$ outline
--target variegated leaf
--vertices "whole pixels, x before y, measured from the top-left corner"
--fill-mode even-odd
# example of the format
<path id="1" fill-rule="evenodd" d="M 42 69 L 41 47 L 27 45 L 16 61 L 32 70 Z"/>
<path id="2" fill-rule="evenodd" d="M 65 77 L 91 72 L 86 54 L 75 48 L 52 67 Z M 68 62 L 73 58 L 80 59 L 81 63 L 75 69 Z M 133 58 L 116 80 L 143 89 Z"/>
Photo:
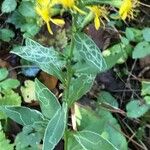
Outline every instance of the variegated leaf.
<path id="1" fill-rule="evenodd" d="M 20 56 L 21 57 L 31 62 L 32 62 L 44 71 L 59 78 L 62 82 L 62 79 L 63 81 L 62 74 L 61 70 L 64 64 L 64 62 L 62 61 L 60 56 L 58 52 L 55 51 L 53 47 L 48 48 L 43 46 L 36 42 L 30 39 L 26 39 L 26 46 L 22 46 L 10 52 Z"/>
<path id="2" fill-rule="evenodd" d="M 74 46 L 75 44 L 75 49 L 86 63 L 91 66 L 92 69 L 93 67 L 93 71 L 98 73 L 104 71 L 106 67 L 106 63 L 101 53 L 101 52 L 97 46 L 92 39 L 85 34 L 83 33 L 76 33 L 74 37 L 75 42 Z"/>
<path id="3" fill-rule="evenodd" d="M 50 119 L 51 118 L 52 118 L 61 107 L 59 102 L 58 101 L 58 100 L 54 94 L 44 85 L 39 81 L 36 78 L 35 84 L 36 94 L 37 98 L 40 103 L 41 110 L 43 115 L 46 117 Z"/>

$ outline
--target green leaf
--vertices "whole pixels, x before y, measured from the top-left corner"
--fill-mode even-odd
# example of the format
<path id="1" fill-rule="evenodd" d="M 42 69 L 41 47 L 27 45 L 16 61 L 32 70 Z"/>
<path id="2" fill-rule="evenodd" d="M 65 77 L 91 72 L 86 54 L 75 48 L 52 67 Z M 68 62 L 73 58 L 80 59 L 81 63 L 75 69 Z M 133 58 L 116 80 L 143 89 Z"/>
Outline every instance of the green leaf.
<path id="1" fill-rule="evenodd" d="M 150 43 L 145 41 L 139 43 L 135 46 L 132 56 L 133 59 L 142 58 L 146 57 L 146 56 L 150 55 Z"/>
<path id="2" fill-rule="evenodd" d="M 126 28 L 126 29 L 125 33 L 127 38 L 129 41 L 133 41 L 135 37 L 133 30 L 130 29 L 132 28 Z"/>
<path id="3" fill-rule="evenodd" d="M 19 6 L 18 11 L 25 17 L 35 17 L 36 13 L 35 15 L 35 11 L 34 6 L 32 2 L 27 1 L 23 2 L 25 1 L 21 2 L 21 4 Z"/>
<path id="4" fill-rule="evenodd" d="M 0 93 L 0 106 L 7 105 L 13 106 L 11 105 L 16 106 L 20 106 L 21 104 L 21 98 L 18 93 L 16 93 L 12 90 L 2 90 L 3 97 Z M 6 119 L 7 117 L 4 113 L 0 111 L 0 119 Z"/>
<path id="5" fill-rule="evenodd" d="M 38 100 L 39 100 L 41 109 L 43 115 L 48 118 L 52 118 L 61 107 L 59 101 L 58 103 L 58 99 L 56 97 L 49 89 L 36 79 L 35 82 L 36 95 Z"/>
<path id="6" fill-rule="evenodd" d="M 49 122 L 45 131 L 45 133 L 43 141 L 43 146 L 42 150 L 53 150 L 54 148 L 55 147 L 62 137 L 64 133 L 66 125 L 66 118 L 67 108 L 66 104 L 63 104 L 63 107 L 57 111 L 57 112 Z"/>
<path id="7" fill-rule="evenodd" d="M 77 33 L 79 34 L 75 34 L 74 39 L 75 41 L 74 46 L 75 44 L 75 49 L 79 54 L 82 58 L 84 60 L 93 68 L 93 72 L 99 73 L 100 72 L 104 71 L 106 67 L 106 63 L 102 56 L 101 52 L 92 39 L 85 34 L 83 33 Z"/>
<path id="8" fill-rule="evenodd" d="M 11 78 L 5 80 L 1 82 L 0 83 L 0 87 L 5 90 L 12 89 L 13 89 L 17 88 L 20 84 L 20 82 L 16 79 L 9 79 Z"/>
<path id="9" fill-rule="evenodd" d="M 126 29 L 125 34 L 127 38 L 129 41 L 140 42 L 142 39 L 143 41 L 142 32 L 142 31 L 138 29 L 129 27 L 127 28 Z"/>
<path id="10" fill-rule="evenodd" d="M 120 8 L 119 7 L 121 6 L 122 2 L 121 0 L 83 0 L 83 4 L 88 5 L 95 5 L 108 4 L 112 6 Z"/>
<path id="11" fill-rule="evenodd" d="M 7 20 L 8 23 L 14 24 L 17 29 L 20 28 L 25 24 L 26 24 L 26 20 L 25 17 L 22 16 L 18 11 L 14 11 L 12 14 Z"/>
<path id="12" fill-rule="evenodd" d="M 35 129 L 30 125 L 23 127 L 23 131 L 18 134 L 17 133 L 17 137 L 15 139 L 16 150 L 21 150 L 25 148 L 28 148 L 28 146 L 31 146 L 33 150 L 34 146 L 37 150 L 39 150 L 38 146 L 40 143 L 42 139 L 42 137 L 40 133 L 35 131 Z"/>
<path id="13" fill-rule="evenodd" d="M 69 98 L 67 100 L 69 106 L 74 103 L 74 102 L 78 100 L 91 89 L 92 86 L 95 78 L 96 77 L 91 75 L 85 74 L 80 74 L 81 75 L 76 78 L 77 79 L 72 79 L 70 85 L 71 85 L 69 89 Z"/>
<path id="14" fill-rule="evenodd" d="M 14 32 L 12 30 L 3 28 L 4 29 L 0 29 L 0 39 L 6 42 L 9 42 L 11 39 L 12 38 L 15 36 Z"/>
<path id="15" fill-rule="evenodd" d="M 145 28 L 142 30 L 143 36 L 145 41 L 150 42 L 150 28 Z"/>
<path id="16" fill-rule="evenodd" d="M 130 45 L 125 45 L 121 43 L 117 43 L 119 44 L 114 45 L 111 47 L 103 51 L 103 53 L 102 53 L 106 62 L 107 66 L 106 70 L 108 70 L 114 66 L 114 65 L 118 63 L 119 64 L 121 64 L 125 62 L 130 54 L 132 49 Z"/>
<path id="17" fill-rule="evenodd" d="M 35 35 L 39 32 L 40 28 L 35 22 L 31 23 L 27 23 L 29 22 L 26 23 L 21 26 L 21 30 L 22 32 L 26 32 L 27 37 L 30 37 Z"/>
<path id="18" fill-rule="evenodd" d="M 144 96 L 144 98 L 142 99 L 144 99 L 146 104 L 149 105 L 150 105 L 150 96 Z"/>
<path id="19" fill-rule="evenodd" d="M 128 117 L 133 118 L 138 118 L 142 116 L 149 110 L 149 106 L 145 104 L 143 104 L 138 100 L 134 100 L 130 101 L 126 106 L 127 114 Z"/>
<path id="20" fill-rule="evenodd" d="M 67 150 L 83 150 L 82 146 L 80 145 L 73 135 L 74 134 L 70 132 L 70 134 L 66 136 L 68 137 L 67 140 Z"/>
<path id="21" fill-rule="evenodd" d="M 53 47 L 48 48 L 43 46 L 36 42 L 30 39 L 26 39 L 26 46 L 23 46 L 19 48 L 15 49 L 10 53 L 12 53 L 16 54 L 25 59 L 32 62 L 41 68 L 41 69 L 49 74 L 53 75 L 57 77 L 62 81 L 63 81 L 62 73 L 61 70 L 64 65 L 64 63 L 61 59 L 58 53 L 58 52 L 55 51 Z"/>
<path id="22" fill-rule="evenodd" d="M 0 68 L 0 81 L 5 79 L 8 75 L 8 70 L 5 68 Z"/>
<path id="23" fill-rule="evenodd" d="M 102 150 L 120 150 L 118 149 L 109 141 L 104 137 L 101 135 L 91 131 L 87 130 L 82 130 L 84 131 L 76 132 L 78 133 L 74 134 L 75 138 L 79 143 L 82 146 L 83 150 L 93 150 L 91 149 L 99 150 L 97 149 Z"/>
<path id="24" fill-rule="evenodd" d="M 104 91 L 101 91 L 98 97 L 98 102 L 103 103 L 109 104 L 109 105 L 113 107 L 118 108 L 118 103 L 116 99 L 108 92 Z"/>
<path id="25" fill-rule="evenodd" d="M 27 125 L 33 124 L 35 122 L 42 121 L 44 120 L 43 116 L 39 111 L 31 109 L 27 107 L 7 106 L 7 105 L 5 106 L 0 106 L 0 111 L 4 112 L 8 117 L 20 124 L 24 126 Z"/>
<path id="26" fill-rule="evenodd" d="M 88 107 L 82 107 L 81 105 L 77 105 L 76 103 L 75 108 L 75 114 L 77 123 L 77 127 L 79 131 L 82 130 L 89 130 L 96 133 L 104 136 L 105 134 L 105 138 L 109 141 L 116 147 L 120 150 L 127 150 L 127 142 L 125 138 L 121 133 L 121 129 L 120 126 L 117 121 L 112 115 L 110 112 L 102 109 L 98 106 L 96 107 L 96 111 L 94 111 Z"/>
<path id="27" fill-rule="evenodd" d="M 4 0 L 2 4 L 2 9 L 1 7 L 2 13 L 10 13 L 8 12 L 14 11 L 17 5 L 17 4 L 16 0 Z"/>
<path id="28" fill-rule="evenodd" d="M 149 95 L 150 95 L 150 82 L 146 81 L 142 81 L 142 87 L 141 94 L 142 96 Z"/>
<path id="29" fill-rule="evenodd" d="M 10 142 L 7 138 L 6 140 L 5 134 L 2 130 L 2 127 L 0 122 L 0 144 L 1 150 L 14 150 L 14 144 L 10 144 Z"/>

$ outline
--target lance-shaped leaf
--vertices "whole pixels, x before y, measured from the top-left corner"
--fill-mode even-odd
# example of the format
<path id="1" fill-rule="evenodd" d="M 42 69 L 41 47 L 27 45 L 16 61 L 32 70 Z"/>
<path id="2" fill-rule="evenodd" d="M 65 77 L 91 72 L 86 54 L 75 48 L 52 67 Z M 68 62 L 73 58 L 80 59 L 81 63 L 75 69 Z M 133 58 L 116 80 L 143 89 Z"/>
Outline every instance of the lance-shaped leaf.
<path id="1" fill-rule="evenodd" d="M 118 150 L 112 143 L 102 136 L 94 132 L 87 130 L 82 130 L 84 131 L 77 132 L 74 136 L 75 138 L 81 146 L 82 146 L 83 150 L 93 150 L 91 149 L 96 150 Z"/>
<path id="2" fill-rule="evenodd" d="M 24 126 L 26 125 L 30 125 L 34 123 L 35 122 L 39 121 L 43 121 L 44 119 L 43 115 L 38 111 L 36 110 L 31 109 L 27 107 L 23 107 L 15 106 L 17 107 L 11 106 L 0 106 L 0 111 L 2 111 L 4 113 L 10 118 L 20 124 Z"/>
<path id="3" fill-rule="evenodd" d="M 8 75 L 9 73 L 7 69 L 5 68 L 0 68 L 0 81 L 5 79 Z"/>
<path id="4" fill-rule="evenodd" d="M 79 99 L 80 98 L 90 90 L 93 84 L 95 78 L 96 77 L 91 75 L 85 74 L 80 74 L 80 76 L 75 79 L 72 79 L 71 84 L 69 91 L 69 99 L 68 97 L 67 101 L 69 105 L 69 106 Z"/>
<path id="5" fill-rule="evenodd" d="M 22 46 L 13 50 L 14 51 L 10 52 L 16 54 L 25 59 L 29 61 L 34 63 L 36 65 L 41 69 L 46 72 L 57 77 L 62 81 L 63 80 L 61 70 L 64 64 L 64 62 L 62 61 L 60 56 L 58 52 L 55 51 L 53 47 L 48 48 L 43 46 L 36 42 L 30 39 L 26 39 L 26 46 Z"/>
<path id="6" fill-rule="evenodd" d="M 45 131 L 44 139 L 43 142 L 43 146 L 42 150 L 53 150 L 54 148 L 60 140 L 62 137 L 64 133 L 66 125 L 66 119 L 67 105 L 65 104 L 63 104 L 62 108 L 58 110 L 54 117 L 50 120 Z"/>
<path id="7" fill-rule="evenodd" d="M 104 71 L 106 67 L 106 63 L 101 53 L 101 52 L 97 46 L 92 39 L 85 34 L 83 33 L 77 33 L 77 35 L 76 33 L 74 37 L 75 43 L 75 50 L 78 51 L 79 54 L 87 63 L 89 65 L 93 68 L 93 72 L 99 73 L 100 72 Z"/>
<path id="8" fill-rule="evenodd" d="M 50 118 L 48 119 L 52 118 L 61 107 L 59 102 L 58 101 L 58 100 L 54 94 L 44 85 L 39 81 L 36 78 L 35 83 L 35 89 L 37 98 L 40 103 L 41 110 L 43 115 L 48 118 Z"/>
<path id="9" fill-rule="evenodd" d="M 118 7 L 119 8 L 122 2 L 122 0 L 84 0 L 82 1 L 84 5 L 94 5 L 92 4 L 96 5 L 107 4 L 111 5 L 115 7 Z"/>

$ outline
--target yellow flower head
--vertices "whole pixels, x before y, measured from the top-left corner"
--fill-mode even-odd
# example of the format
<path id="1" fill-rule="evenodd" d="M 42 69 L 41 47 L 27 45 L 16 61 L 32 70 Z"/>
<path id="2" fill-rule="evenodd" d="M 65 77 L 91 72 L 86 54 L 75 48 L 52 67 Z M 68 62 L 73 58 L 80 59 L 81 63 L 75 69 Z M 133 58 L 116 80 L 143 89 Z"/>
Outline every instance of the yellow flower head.
<path id="1" fill-rule="evenodd" d="M 60 4 L 64 7 L 63 8 L 72 10 L 73 11 L 78 12 L 85 15 L 86 13 L 79 8 L 77 6 L 75 1 L 77 0 L 55 0 L 55 4 Z"/>
<path id="2" fill-rule="evenodd" d="M 106 20 L 108 20 L 107 15 L 108 13 L 105 7 L 97 6 L 93 6 L 91 7 L 87 7 L 90 9 L 94 16 L 94 24 L 97 31 L 100 27 L 102 22 L 103 26 L 105 26 L 105 24 L 103 20 L 101 19 L 104 18 Z"/>
<path id="3" fill-rule="evenodd" d="M 119 10 L 119 15 L 123 21 L 124 20 L 127 18 L 132 19 L 134 19 L 135 15 L 134 13 L 136 12 L 136 6 L 137 8 L 139 4 L 138 0 L 123 0 L 122 4 Z"/>
<path id="4" fill-rule="evenodd" d="M 50 1 L 51 0 L 37 0 L 36 6 L 35 9 L 38 15 L 41 16 L 42 19 L 46 22 L 48 30 L 50 34 L 54 34 L 53 33 L 52 31 L 49 23 L 50 21 L 59 26 L 61 26 L 65 24 L 64 20 L 60 19 L 56 19 L 52 18 L 52 12 L 51 14 L 52 8 L 51 9 L 52 5 Z"/>

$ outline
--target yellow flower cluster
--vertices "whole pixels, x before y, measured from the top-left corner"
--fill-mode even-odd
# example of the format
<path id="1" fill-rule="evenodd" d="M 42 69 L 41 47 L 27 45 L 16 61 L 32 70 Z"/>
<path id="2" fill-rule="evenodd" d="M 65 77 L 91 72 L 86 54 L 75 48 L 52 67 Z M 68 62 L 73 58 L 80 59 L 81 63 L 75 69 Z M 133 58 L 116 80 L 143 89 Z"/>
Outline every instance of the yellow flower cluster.
<path id="1" fill-rule="evenodd" d="M 49 21 L 50 23 L 50 21 L 55 24 L 59 26 L 61 26 L 65 24 L 64 20 L 60 19 L 52 18 L 52 14 L 51 11 L 52 3 L 51 5 L 50 0 L 37 0 L 36 8 L 35 9 L 38 15 L 41 16 L 41 17 L 45 22 L 47 25 L 48 30 L 50 34 L 54 34 L 53 33 L 51 29 Z"/>
<path id="2" fill-rule="evenodd" d="M 105 18 L 103 19 L 108 20 L 107 15 L 108 13 L 105 7 L 95 6 L 91 6 L 93 7 L 86 7 L 90 9 L 94 16 L 94 24 L 97 31 L 100 27 L 102 22 L 103 26 L 105 26 L 105 24 L 103 20 L 101 19 Z"/>
<path id="3" fill-rule="evenodd" d="M 60 6 L 61 4 L 64 9 L 69 10 L 73 12 L 77 13 L 77 12 L 83 15 L 86 15 L 86 12 L 80 9 L 77 4 L 77 0 L 36 0 L 36 5 L 35 9 L 37 13 L 43 20 L 47 25 L 48 30 L 50 34 L 54 34 L 53 33 L 50 26 L 50 22 L 51 22 L 59 26 L 63 26 L 65 23 L 63 19 L 61 19 L 53 18 L 52 13 L 53 6 L 59 4 Z M 119 15 L 122 20 L 126 20 L 126 18 L 133 19 L 134 19 L 135 15 L 134 14 L 139 3 L 138 0 L 123 0 L 119 10 Z M 103 19 L 107 20 L 108 22 L 107 14 L 108 16 L 108 12 L 107 9 L 103 6 L 89 6 L 85 8 L 87 8 L 89 9 L 93 16 L 96 30 L 100 29 L 101 23 L 104 27 L 105 25 Z"/>
<path id="4" fill-rule="evenodd" d="M 122 20 L 123 20 L 127 19 L 125 18 L 134 19 L 136 10 L 136 8 L 139 4 L 139 1 L 137 0 L 123 0 L 121 7 L 120 6 L 119 14 Z"/>

